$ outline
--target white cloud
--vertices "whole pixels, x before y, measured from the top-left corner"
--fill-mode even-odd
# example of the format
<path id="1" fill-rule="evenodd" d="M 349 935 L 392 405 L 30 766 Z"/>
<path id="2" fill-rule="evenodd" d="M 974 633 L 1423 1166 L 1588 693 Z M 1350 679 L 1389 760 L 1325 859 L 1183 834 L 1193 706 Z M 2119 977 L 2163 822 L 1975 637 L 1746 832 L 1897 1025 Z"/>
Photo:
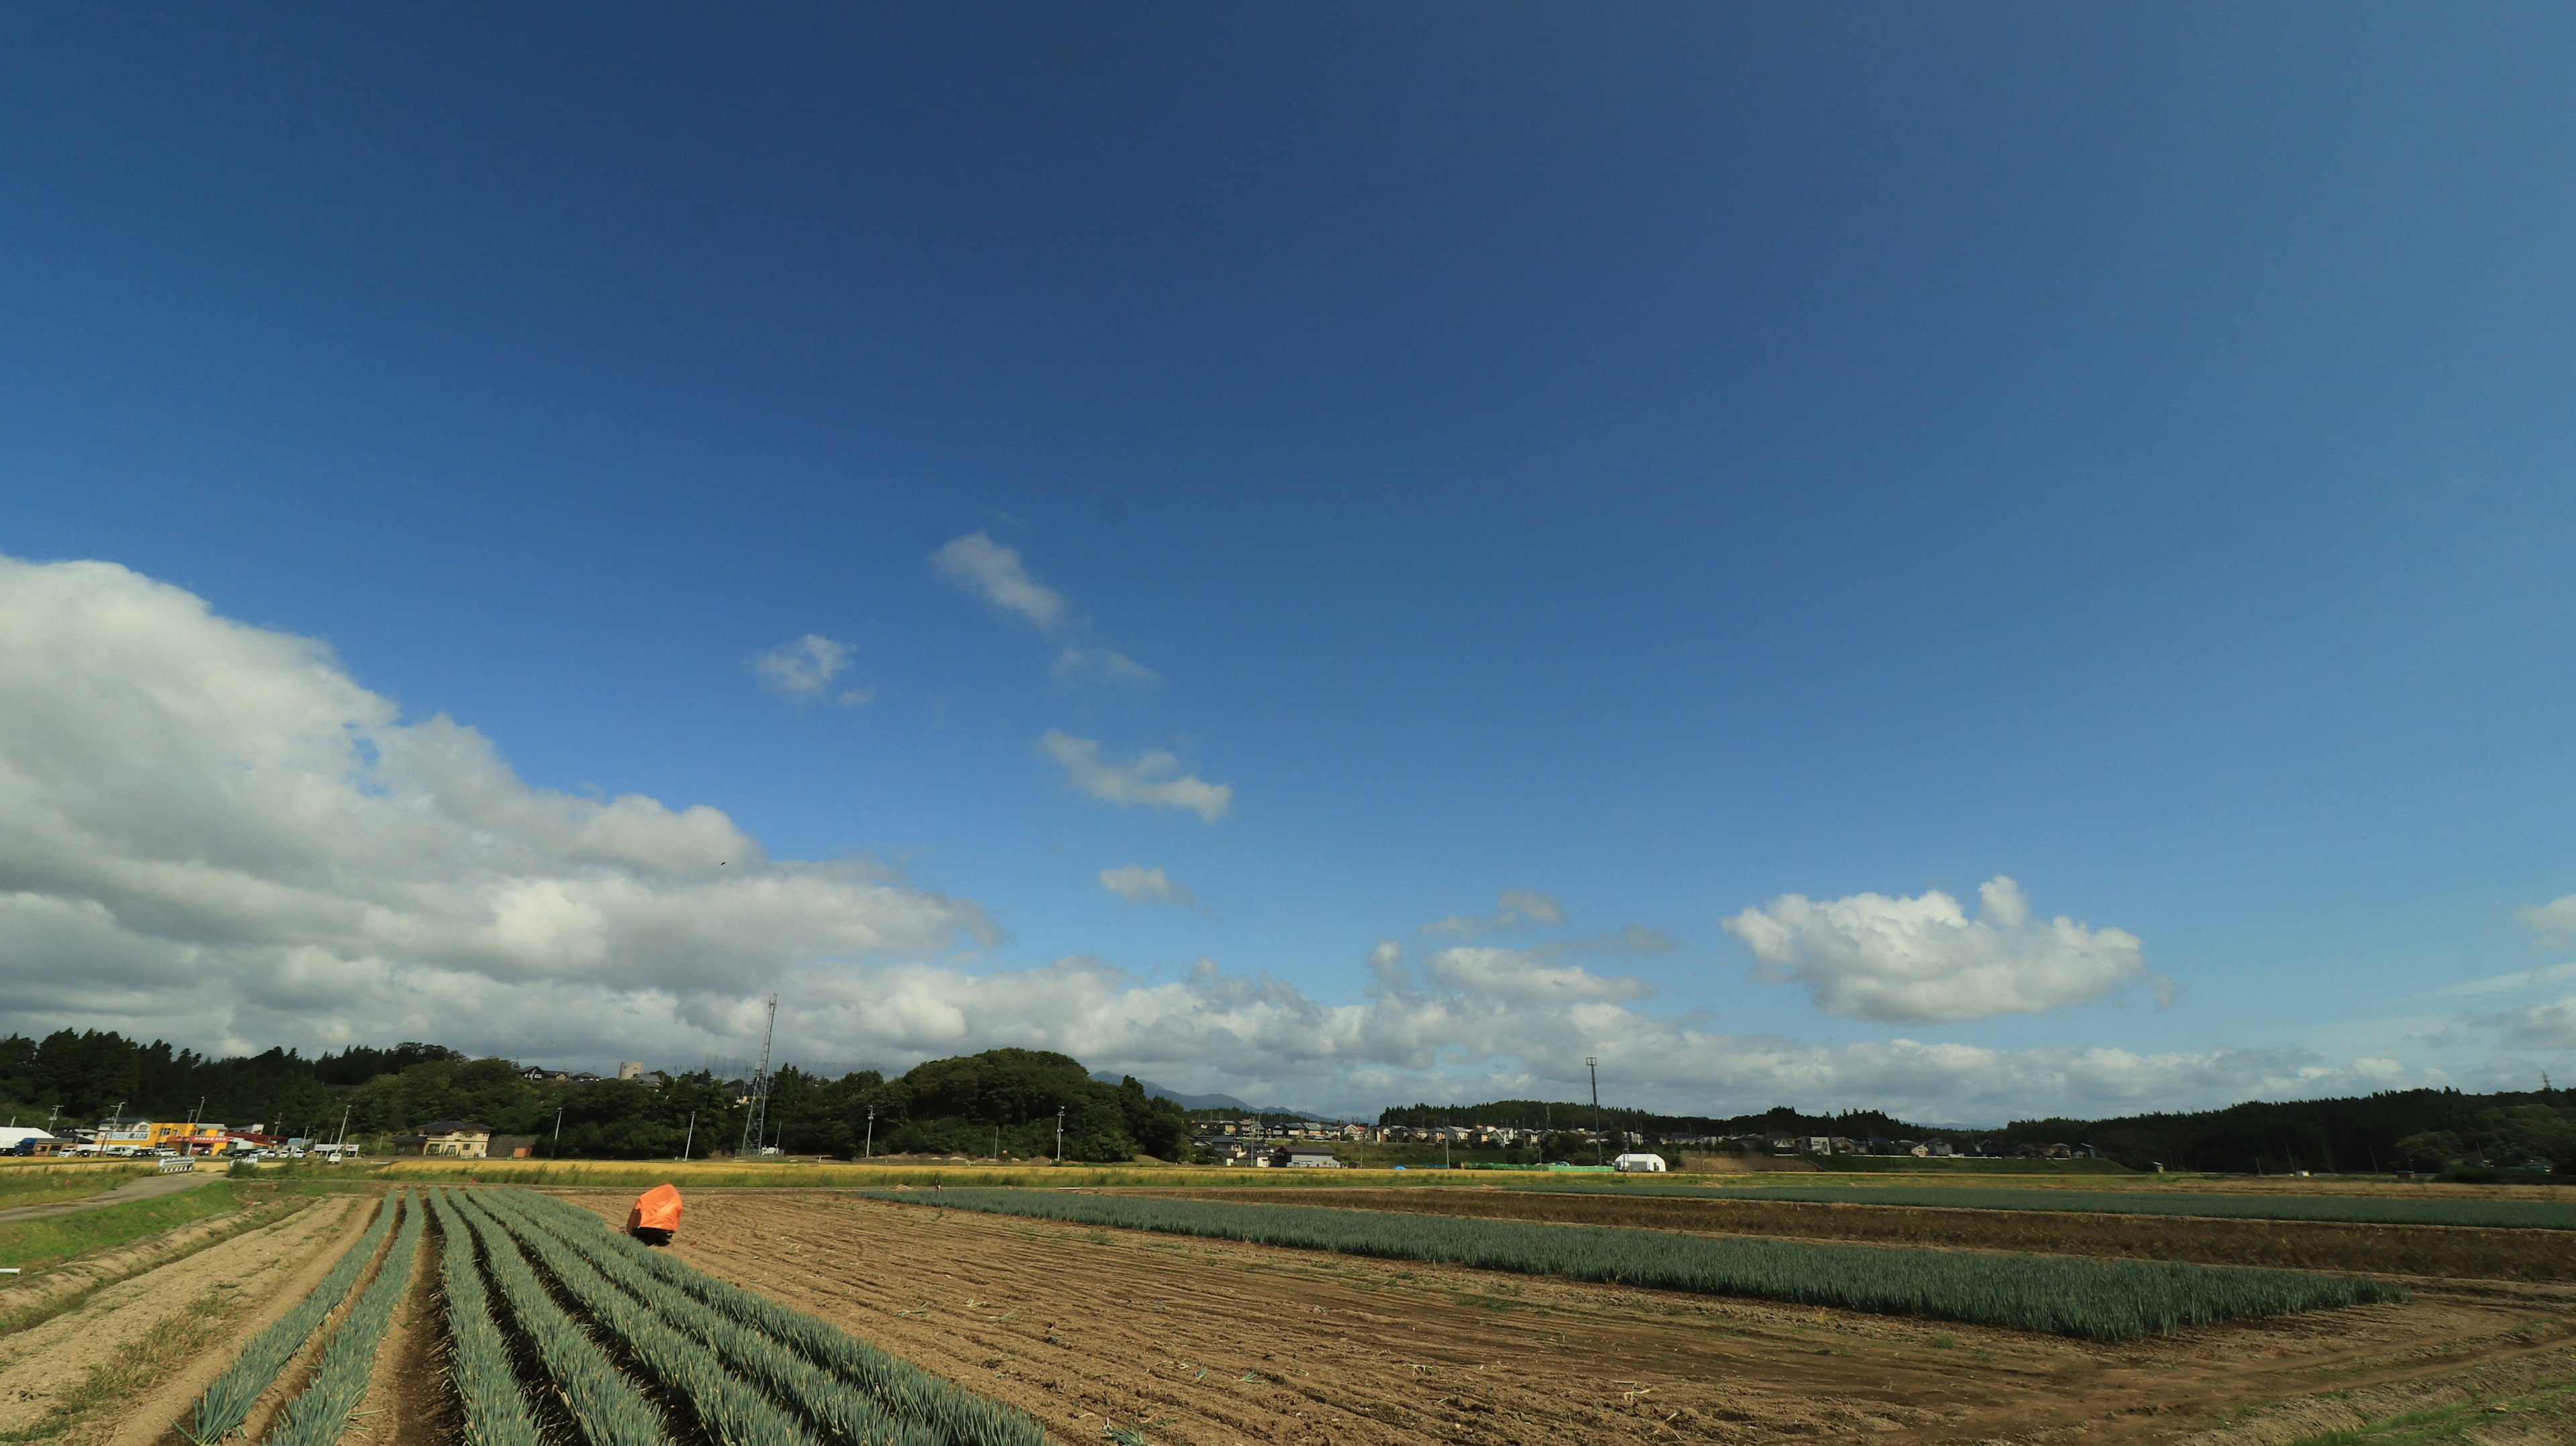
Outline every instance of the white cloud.
<path id="1" fill-rule="evenodd" d="M 1060 649 L 1050 674 L 1057 683 L 1070 686 L 1088 682 L 1114 686 L 1147 687 L 1162 682 L 1159 674 L 1119 652 L 1070 646 Z"/>
<path id="2" fill-rule="evenodd" d="M 796 640 L 773 647 L 748 659 L 746 666 L 761 683 L 780 696 L 801 701 L 822 697 L 835 677 L 846 669 L 852 650 L 848 645 L 818 634 L 808 634 Z M 873 694 L 860 688 L 840 691 L 835 700 L 849 707 L 869 702 Z"/>
<path id="3" fill-rule="evenodd" d="M 2533 1050 L 2576 1050 L 2576 995 L 2569 995 L 2550 1002 L 2523 1005 L 2489 1014 L 2472 1016 L 2470 1022 L 2495 1031 L 2508 1047 Z"/>
<path id="4" fill-rule="evenodd" d="M 772 860 L 719 810 L 675 809 L 640 794 L 594 799 L 528 786 L 481 735 L 442 716 L 405 724 L 391 701 L 354 683 L 320 643 L 219 618 L 197 597 L 109 564 L 0 562 L 0 1014 L 31 1022 L 71 1020 L 231 1049 L 453 1035 L 461 1021 L 488 1041 L 636 1029 L 649 1038 L 704 1037 L 745 994 L 793 967 L 934 954 L 993 931 L 978 905 L 917 890 L 880 866 Z"/>
<path id="5" fill-rule="evenodd" d="M 2557 942 L 2576 940 L 2576 895 L 2568 895 L 2546 904 L 2521 910 L 2519 916 L 2535 935 L 2544 941 Z"/>
<path id="6" fill-rule="evenodd" d="M 1424 932 L 1450 934 L 1469 938 L 1505 929 L 1533 924 L 1559 926 L 1567 923 L 1567 917 L 1559 901 L 1550 895 L 1507 886 L 1499 891 L 1497 913 L 1490 918 L 1451 915 L 1424 927 Z"/>
<path id="7" fill-rule="evenodd" d="M 1635 979 L 1597 976 L 1578 966 L 1552 964 L 1530 953 L 1489 947 L 1459 946 L 1436 951 L 1425 967 L 1429 976 L 1467 992 L 1526 1003 L 1562 1002 L 1637 998 L 1651 991 L 1647 985 Z"/>
<path id="8" fill-rule="evenodd" d="M 1065 771 L 1069 781 L 1092 797 L 1113 803 L 1194 811 L 1211 824 L 1226 815 L 1233 791 L 1229 785 L 1207 783 L 1194 775 L 1182 774 L 1178 758 L 1166 751 L 1154 749 L 1124 763 L 1104 757 L 1098 742 L 1051 730 L 1039 740 L 1041 749 Z"/>
<path id="9" fill-rule="evenodd" d="M 1151 903 L 1189 903 L 1193 901 L 1190 891 L 1172 880 L 1164 868 L 1130 864 L 1102 870 L 1097 877 L 1103 887 L 1131 905 Z"/>
<path id="10" fill-rule="evenodd" d="M 932 563 L 941 576 L 960 587 L 985 599 L 991 605 L 1024 618 L 1044 633 L 1052 633 L 1067 621 L 1068 605 L 1064 595 L 1033 580 L 1015 549 L 994 542 L 986 532 L 979 530 L 951 541 L 933 554 Z"/>
<path id="11" fill-rule="evenodd" d="M 1981 914 L 1971 921 L 1951 896 L 1938 890 L 1903 899 L 1868 893 L 1822 902 L 1791 894 L 1727 919 L 1722 926 L 1743 940 L 1768 978 L 1797 981 L 1810 989 L 1817 1007 L 1836 1015 L 1890 1022 L 1956 1022 L 2060 1008 L 2101 998 L 2126 983 L 2148 977 L 2139 939 L 2117 928 L 2092 930 L 2065 917 L 2034 924 L 2017 883 L 2000 875 L 1980 888 Z M 2155 979 L 2161 999 L 2170 986 Z"/>

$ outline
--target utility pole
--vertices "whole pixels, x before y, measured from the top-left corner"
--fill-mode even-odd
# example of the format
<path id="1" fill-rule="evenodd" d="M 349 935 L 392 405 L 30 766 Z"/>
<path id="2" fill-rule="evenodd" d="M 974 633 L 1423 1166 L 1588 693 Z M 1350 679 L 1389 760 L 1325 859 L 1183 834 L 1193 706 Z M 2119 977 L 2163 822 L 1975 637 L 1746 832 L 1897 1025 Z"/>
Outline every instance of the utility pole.
<path id="1" fill-rule="evenodd" d="M 1056 1142 L 1053 1163 L 1061 1165 L 1062 1155 L 1063 1125 L 1064 1124 L 1065 1108 L 1060 1106 L 1057 1112 L 1056 1123 Z"/>
<path id="2" fill-rule="evenodd" d="M 867 1113 L 867 1124 L 863 1158 L 868 1158 L 872 1159 L 873 1123 L 876 1116 L 876 1110 L 874 1106 L 870 1106 Z"/>
<path id="3" fill-rule="evenodd" d="M 559 1103 L 553 1134 L 553 1142 L 550 1148 L 550 1158 L 560 1158 L 560 1132 L 564 1108 Z"/>
<path id="4" fill-rule="evenodd" d="M 694 1109 L 689 1115 L 686 1134 L 684 1138 L 684 1144 L 683 1163 L 688 1160 L 693 1146 L 694 1124 Z"/>
<path id="5" fill-rule="evenodd" d="M 767 1000 L 767 1024 L 760 1061 L 750 1083 L 749 1099 L 740 1152 L 748 1154 L 759 1148 L 766 1136 L 766 1109 L 769 1087 L 769 1072 L 778 999 L 774 992 Z"/>
<path id="6" fill-rule="evenodd" d="M 993 1160 L 998 1164 L 999 1154 L 999 1143 L 1001 1128 L 997 1123 L 994 1130 L 994 1137 Z"/>
<path id="7" fill-rule="evenodd" d="M 1597 1077 L 1597 1058 L 1588 1056 L 1585 1061 L 1590 1075 L 1591 1085 L 1596 1157 L 1596 1166 L 1601 1165 L 1601 1124 Z"/>

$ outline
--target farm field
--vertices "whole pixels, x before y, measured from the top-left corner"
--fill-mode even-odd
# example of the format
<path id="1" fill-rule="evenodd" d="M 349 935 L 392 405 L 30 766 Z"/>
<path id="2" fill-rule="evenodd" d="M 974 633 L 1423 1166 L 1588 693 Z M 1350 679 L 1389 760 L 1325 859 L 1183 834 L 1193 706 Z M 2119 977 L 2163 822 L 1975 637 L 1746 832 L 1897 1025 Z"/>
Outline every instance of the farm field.
<path id="1" fill-rule="evenodd" d="M 20 1309 L 0 1346 L 0 1441 L 88 1446 L 182 1446 L 239 1439 L 283 1446 L 715 1446 L 1041 1446 L 1044 1432 L 1026 1416 L 846 1337 L 833 1327 L 697 1272 L 560 1201 L 518 1190 L 412 1190 L 274 1195 L 226 1236 L 99 1275 L 40 1309 Z"/>
<path id="2" fill-rule="evenodd" d="M 244 1207 L 58 1265 L 0 1296 L 0 1440 L 19 1446 L 189 1446 L 189 1433 L 280 1446 L 903 1446 L 1262 1442 L 1789 1441 L 1859 1434 L 1928 1441 L 2289 1443 L 2401 1412 L 2516 1408 L 2475 1417 L 2492 1441 L 2576 1439 L 2576 1287 L 2417 1277 L 2409 1299 L 2199 1327 L 2122 1342 L 983 1213 L 821 1191 L 717 1189 L 692 1196 L 677 1244 L 656 1252 L 616 1234 L 632 1189 L 556 1192 L 407 1185 L 390 1190 L 239 1185 Z M 1493 1197 L 1581 1205 L 1583 1198 L 1444 1189 L 1380 1192 L 1427 1204 Z M 1335 1194 L 1308 1188 L 1287 1193 L 1309 1207 Z M 2032 1221 L 2031 1212 L 1948 1212 Z"/>
<path id="3" fill-rule="evenodd" d="M 2178 1440 L 2283 1443 L 2407 1411 L 2498 1401 L 2539 1403 L 2512 1425 L 2557 1432 L 2497 1439 L 2555 1440 L 2576 1434 L 2565 1391 L 2576 1382 L 2576 1292 L 2561 1287 L 2415 1281 L 2412 1300 L 2206 1327 L 2115 1345 L 2017 1331 L 1332 1254 L 838 1196 L 740 1192 L 697 1200 L 673 1253 L 704 1270 L 830 1320 L 904 1357 L 1032 1412 L 1059 1441 L 1099 1440 L 1114 1426 L 1158 1443 L 1611 1440 L 1785 1441 L 1878 1433 L 1916 1441 Z M 622 1196 L 590 1192 L 573 1198 L 605 1217 L 624 1210 Z"/>
<path id="4" fill-rule="evenodd" d="M 2093 1212 L 2078 1204 L 2059 1211 L 1948 1206 L 1945 1192 L 1924 1191 L 1939 1204 L 1888 1201 L 1877 1191 L 1847 1190 L 1829 1201 L 1633 1191 L 1406 1190 L 1156 1191 L 1192 1199 L 1334 1206 L 1362 1210 L 1858 1242 L 2033 1252 L 2305 1270 L 2376 1272 L 2404 1276 L 2576 1283 L 2576 1243 L 2560 1230 L 2336 1223 L 2291 1219 L 2205 1217 L 2161 1212 Z"/>
<path id="5" fill-rule="evenodd" d="M 1389 1212 L 1324 1206 L 1070 1192 L 964 1189 L 935 1194 L 886 1192 L 873 1198 L 920 1207 L 973 1210 L 1403 1260 L 2008 1327 L 2097 1340 L 2130 1340 L 2216 1322 L 2403 1299 L 2404 1288 L 2357 1276 L 2029 1253 L 1973 1252 L 1480 1218 L 1459 1212 Z"/>
<path id="6" fill-rule="evenodd" d="M 2162 1192 L 2147 1190 L 2007 1189 L 1973 1186 L 1905 1186 L 1901 1185 L 1702 1187 L 1678 1184 L 1624 1182 L 1616 1187 L 1519 1186 L 1530 1192 L 1688 1198 L 1871 1204 L 1943 1208 L 2144 1214 L 2374 1224 L 2469 1226 L 2515 1229 L 2576 1230 L 2576 1195 L 2542 1200 L 2309 1193 L 2226 1194 L 2214 1191 Z"/>

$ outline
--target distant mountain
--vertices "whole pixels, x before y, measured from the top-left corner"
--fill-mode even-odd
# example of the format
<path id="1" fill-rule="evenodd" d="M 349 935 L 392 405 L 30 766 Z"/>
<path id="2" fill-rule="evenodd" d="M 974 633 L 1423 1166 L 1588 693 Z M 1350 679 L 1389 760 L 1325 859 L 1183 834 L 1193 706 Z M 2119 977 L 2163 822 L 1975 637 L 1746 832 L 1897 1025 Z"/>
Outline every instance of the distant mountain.
<path id="1" fill-rule="evenodd" d="M 1139 1083 L 1148 1096 L 1171 1101 L 1186 1110 L 1231 1110 L 1245 1115 L 1266 1114 L 1285 1114 L 1307 1119 L 1321 1119 L 1325 1117 L 1279 1105 L 1256 1107 L 1226 1094 L 1188 1094 L 1170 1090 L 1151 1081 L 1139 1078 Z M 1119 1084 L 1125 1076 L 1117 1072 L 1097 1071 L 1089 1075 L 1092 1080 L 1114 1086 Z"/>

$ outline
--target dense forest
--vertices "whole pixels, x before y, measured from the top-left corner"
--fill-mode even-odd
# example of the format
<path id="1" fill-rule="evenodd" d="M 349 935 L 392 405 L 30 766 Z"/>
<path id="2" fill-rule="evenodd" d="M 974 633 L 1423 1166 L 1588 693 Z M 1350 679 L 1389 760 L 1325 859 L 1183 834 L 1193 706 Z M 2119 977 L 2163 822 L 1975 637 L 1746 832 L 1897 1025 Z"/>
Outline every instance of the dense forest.
<path id="1" fill-rule="evenodd" d="M 745 1144 L 744 1084 L 702 1071 L 672 1075 L 657 1088 L 637 1081 L 527 1081 L 512 1060 L 470 1058 L 438 1045 L 413 1043 L 304 1058 L 289 1049 L 221 1060 L 105 1032 L 65 1030 L 38 1041 L 15 1035 L 0 1040 L 0 1118 L 84 1126 L 114 1111 L 166 1119 L 199 1118 L 325 1138 L 335 1137 L 345 1116 L 351 1138 L 374 1140 L 433 1120 L 468 1119 L 538 1139 L 538 1153 L 569 1157 L 642 1158 L 731 1152 Z M 1004 1049 L 924 1063 L 893 1079 L 866 1070 L 827 1080 L 784 1066 L 774 1077 L 762 1143 L 799 1154 L 998 1154 L 1015 1159 L 1053 1155 L 1060 1109 L 1065 1158 L 1122 1162 L 1141 1154 L 1178 1161 L 1190 1153 L 1188 1119 L 1175 1104 L 1149 1097 L 1132 1077 L 1115 1086 L 1092 1081 L 1081 1063 L 1061 1054 Z"/>
<path id="2" fill-rule="evenodd" d="M 2091 1119 L 2051 1117 L 1980 1130 L 1907 1123 L 1876 1111 L 1808 1115 L 1782 1105 L 1761 1114 L 1724 1117 L 1682 1116 L 1604 1107 L 1601 1128 L 1662 1136 L 1828 1135 L 2001 1144 L 2090 1144 L 2102 1156 L 2138 1168 L 2264 1173 L 2515 1168 L 2536 1164 L 2576 1174 L 2576 1096 L 2557 1090 L 2476 1094 L 2420 1088 L 2333 1099 L 2242 1103 L 2218 1110 Z M 1462 1106 L 1413 1105 L 1383 1111 L 1382 1124 L 1590 1128 L 1593 1116 L 1589 1104 L 1514 1100 Z"/>

